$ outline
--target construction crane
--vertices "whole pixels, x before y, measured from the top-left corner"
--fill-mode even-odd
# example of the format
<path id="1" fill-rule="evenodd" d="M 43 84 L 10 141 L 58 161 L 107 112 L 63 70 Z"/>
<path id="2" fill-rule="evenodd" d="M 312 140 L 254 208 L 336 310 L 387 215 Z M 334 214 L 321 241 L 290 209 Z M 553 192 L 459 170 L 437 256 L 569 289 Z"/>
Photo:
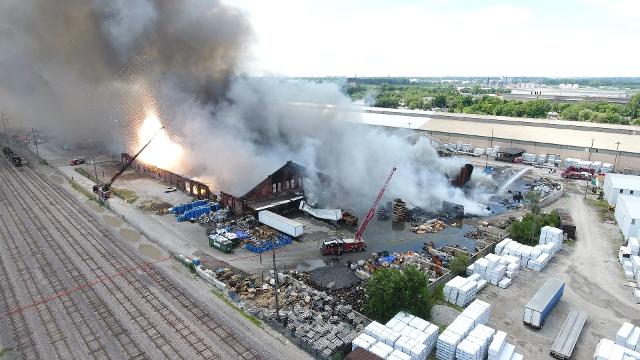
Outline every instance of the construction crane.
<path id="1" fill-rule="evenodd" d="M 326 255 L 335 254 L 341 254 L 346 251 L 361 251 L 365 249 L 366 245 L 363 240 L 362 237 L 370 221 L 374 216 L 377 208 L 391 179 L 397 168 L 393 167 L 383 186 L 380 190 L 372 206 L 358 228 L 353 239 L 343 239 L 325 240 L 322 245 L 321 250 L 322 254 Z"/>
<path id="2" fill-rule="evenodd" d="M 97 183 L 93 187 L 93 191 L 99 198 L 103 202 L 110 198 L 111 196 L 110 188 L 116 179 L 120 177 L 124 172 L 135 160 L 140 154 L 153 140 L 164 128 L 163 125 L 151 138 L 122 168 L 105 184 L 101 186 Z"/>

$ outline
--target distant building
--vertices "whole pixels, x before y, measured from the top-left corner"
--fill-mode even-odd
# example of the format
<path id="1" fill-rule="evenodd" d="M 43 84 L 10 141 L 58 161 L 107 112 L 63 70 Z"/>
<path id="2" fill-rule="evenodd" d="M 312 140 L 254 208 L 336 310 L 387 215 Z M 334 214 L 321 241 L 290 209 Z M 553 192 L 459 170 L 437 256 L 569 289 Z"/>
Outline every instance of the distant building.
<path id="1" fill-rule="evenodd" d="M 510 93 L 503 94 L 504 100 L 518 100 L 523 101 L 541 99 L 558 102 L 575 102 L 584 101 L 605 102 L 623 104 L 629 103 L 630 98 L 638 91 L 619 90 L 587 89 L 579 88 L 577 84 L 568 84 L 564 86 L 551 88 L 547 87 L 531 86 L 512 88 Z"/>
<path id="2" fill-rule="evenodd" d="M 610 205 L 615 206 L 617 203 L 618 197 L 624 195 L 628 195 L 637 197 L 640 196 L 640 176 L 619 174 L 606 174 L 603 189 L 605 198 Z"/>
<path id="3" fill-rule="evenodd" d="M 615 217 L 619 227 L 624 236 L 625 240 L 629 239 L 629 237 L 638 237 L 640 226 L 640 197 L 636 196 L 622 195 L 624 196 L 619 196 L 615 212 Z"/>

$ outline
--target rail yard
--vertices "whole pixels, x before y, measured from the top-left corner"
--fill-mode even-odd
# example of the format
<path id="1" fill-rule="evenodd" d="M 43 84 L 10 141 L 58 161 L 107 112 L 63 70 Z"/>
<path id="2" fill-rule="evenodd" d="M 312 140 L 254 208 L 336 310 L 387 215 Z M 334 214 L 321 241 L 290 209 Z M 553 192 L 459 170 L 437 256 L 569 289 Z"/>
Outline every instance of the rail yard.
<path id="1" fill-rule="evenodd" d="M 194 297 L 188 285 L 189 281 L 172 279 L 161 263 L 169 258 L 150 259 L 131 248 L 60 187 L 27 167 L 16 168 L 3 158 L 0 162 L 0 238 L 2 302 L 0 312 L 0 341 L 16 358 L 35 359 L 52 357 L 61 358 L 123 359 L 186 358 L 222 359 L 300 358 L 305 356 L 294 347 L 279 343 L 236 314 L 217 311 L 215 303 Z"/>

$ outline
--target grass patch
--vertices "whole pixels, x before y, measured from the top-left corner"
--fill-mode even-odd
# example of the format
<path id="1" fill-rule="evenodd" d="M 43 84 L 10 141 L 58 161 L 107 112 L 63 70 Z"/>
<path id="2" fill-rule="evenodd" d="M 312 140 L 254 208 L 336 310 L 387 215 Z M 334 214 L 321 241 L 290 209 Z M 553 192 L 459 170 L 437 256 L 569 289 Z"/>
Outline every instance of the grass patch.
<path id="1" fill-rule="evenodd" d="M 603 199 L 591 198 L 593 197 L 588 197 L 586 200 L 587 203 L 597 211 L 602 221 L 614 220 L 614 211 L 609 210 L 609 205 L 607 201 Z"/>
<path id="2" fill-rule="evenodd" d="M 93 200 L 94 201 L 96 200 L 94 194 L 83 187 L 74 181 L 73 180 L 69 180 L 70 185 L 71 183 L 72 188 L 86 196 L 89 200 Z"/>
<path id="3" fill-rule="evenodd" d="M 442 305 L 450 307 L 460 312 L 464 311 L 464 308 L 461 307 L 455 304 L 452 304 L 443 300 L 438 299 L 436 302 L 437 305 Z"/>
<path id="4" fill-rule="evenodd" d="M 442 324 L 440 325 L 439 326 L 439 332 L 440 334 L 444 332 L 446 330 L 447 326 L 447 325 Z"/>
<path id="5" fill-rule="evenodd" d="M 262 323 L 258 319 L 253 316 L 248 314 L 234 304 L 233 302 L 223 295 L 212 289 L 212 293 L 223 301 L 228 305 L 239 313 L 248 320 L 255 325 L 260 328 L 262 328 Z"/>
<path id="6" fill-rule="evenodd" d="M 7 348 L 3 346 L 0 346 L 0 359 L 3 358 L 8 353 L 14 349 L 11 348 Z"/>
<path id="7" fill-rule="evenodd" d="M 82 167 L 77 167 L 73 169 L 75 170 L 74 171 L 91 180 L 94 182 L 96 182 L 96 178 L 88 172 Z"/>
<path id="8" fill-rule="evenodd" d="M 131 204 L 135 203 L 138 199 L 139 197 L 136 192 L 131 190 L 111 187 L 111 190 L 115 195 L 125 200 L 127 203 Z"/>

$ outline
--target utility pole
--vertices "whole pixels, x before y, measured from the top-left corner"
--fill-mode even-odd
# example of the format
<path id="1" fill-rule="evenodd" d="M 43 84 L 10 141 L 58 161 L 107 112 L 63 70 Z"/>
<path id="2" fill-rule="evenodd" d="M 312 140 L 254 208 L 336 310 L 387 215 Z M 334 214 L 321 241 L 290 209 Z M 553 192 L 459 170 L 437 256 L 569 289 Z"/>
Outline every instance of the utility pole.
<path id="1" fill-rule="evenodd" d="M 588 161 L 590 161 L 593 147 L 594 141 L 594 139 L 590 139 L 593 141 L 591 141 L 591 145 L 589 149 L 589 152 Z"/>
<path id="2" fill-rule="evenodd" d="M 35 146 L 37 154 L 38 162 L 42 161 L 40 159 L 40 157 L 38 147 L 38 140 L 36 136 L 36 133 L 34 128 L 32 128 L 32 132 Z"/>
<path id="3" fill-rule="evenodd" d="M 279 314 L 279 296 L 278 298 L 279 287 L 278 274 L 276 265 L 275 248 L 275 243 L 274 239 L 275 237 L 276 236 L 272 237 L 272 255 L 273 259 L 274 279 L 274 287 L 275 299 L 276 313 L 276 317 L 278 320 L 280 319 Z"/>
<path id="4" fill-rule="evenodd" d="M 95 155 L 93 158 L 93 162 L 95 178 L 96 185 L 100 186 L 98 176 L 96 163 L 95 159 Z"/>
<path id="5" fill-rule="evenodd" d="M 8 120 L 5 116 L 5 114 L 4 112 L 0 112 L 0 119 L 3 123 L 4 127 L 4 135 L 7 136 L 7 124 Z"/>
<path id="6" fill-rule="evenodd" d="M 614 171 L 618 170 L 617 169 L 617 162 L 620 154 L 619 149 L 619 145 L 622 143 L 618 141 L 619 142 L 616 142 L 617 147 L 616 148 L 616 153 L 614 163 Z"/>

